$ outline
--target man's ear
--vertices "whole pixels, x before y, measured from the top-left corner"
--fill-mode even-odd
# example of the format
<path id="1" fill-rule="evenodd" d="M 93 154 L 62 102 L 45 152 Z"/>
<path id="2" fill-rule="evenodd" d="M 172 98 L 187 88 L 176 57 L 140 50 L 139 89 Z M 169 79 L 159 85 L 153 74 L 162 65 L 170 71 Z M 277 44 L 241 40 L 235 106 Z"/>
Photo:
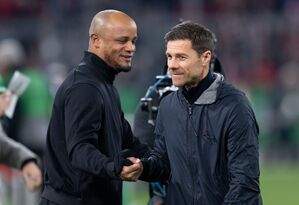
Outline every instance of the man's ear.
<path id="1" fill-rule="evenodd" d="M 96 49 L 100 48 L 101 43 L 101 39 L 99 35 L 97 34 L 92 34 L 90 38 L 92 43 Z"/>
<path id="2" fill-rule="evenodd" d="M 202 58 L 202 62 L 203 64 L 201 65 L 206 66 L 208 66 L 210 64 L 211 58 L 212 55 L 210 50 L 205 51 L 204 54 L 203 52 L 201 56 Z"/>

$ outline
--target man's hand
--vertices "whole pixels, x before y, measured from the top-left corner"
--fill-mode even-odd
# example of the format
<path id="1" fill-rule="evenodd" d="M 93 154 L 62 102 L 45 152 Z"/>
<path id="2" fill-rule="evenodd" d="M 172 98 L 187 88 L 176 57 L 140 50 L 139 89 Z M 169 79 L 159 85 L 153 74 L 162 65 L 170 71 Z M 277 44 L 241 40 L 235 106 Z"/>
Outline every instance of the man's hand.
<path id="1" fill-rule="evenodd" d="M 0 95 L 0 116 L 3 115 L 8 106 L 9 106 L 11 98 L 11 95 L 6 92 L 2 93 Z"/>
<path id="2" fill-rule="evenodd" d="M 23 166 L 22 171 L 21 169 L 22 174 L 27 190 L 32 191 L 34 191 L 41 186 L 42 182 L 42 177 L 41 172 L 39 168 L 35 162 L 33 161 L 29 161 Z"/>
<path id="3" fill-rule="evenodd" d="M 143 166 L 141 160 L 137 158 L 133 157 L 129 157 L 126 159 L 129 159 L 133 164 L 129 166 L 123 166 L 123 168 L 120 174 L 120 178 L 125 181 L 137 181 L 140 176 L 141 175 L 143 170 Z"/>

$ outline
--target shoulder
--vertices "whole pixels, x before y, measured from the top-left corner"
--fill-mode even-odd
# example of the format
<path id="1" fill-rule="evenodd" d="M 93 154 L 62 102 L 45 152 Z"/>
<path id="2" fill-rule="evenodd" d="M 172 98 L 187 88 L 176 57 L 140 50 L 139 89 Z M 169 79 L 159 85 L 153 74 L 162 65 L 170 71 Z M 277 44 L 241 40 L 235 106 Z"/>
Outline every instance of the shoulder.
<path id="1" fill-rule="evenodd" d="M 237 88 L 233 85 L 232 84 L 225 81 L 222 81 L 221 84 L 220 83 L 217 93 L 218 91 L 218 99 L 229 101 L 234 104 L 237 104 L 241 102 L 247 102 L 248 100 L 245 93 L 241 90 Z"/>
<path id="2" fill-rule="evenodd" d="M 174 91 L 170 93 L 166 96 L 165 96 L 161 99 L 160 106 L 161 107 L 167 107 L 165 108 L 169 107 L 175 103 L 177 98 L 177 92 L 179 91 Z"/>
<path id="3" fill-rule="evenodd" d="M 69 87 L 66 91 L 65 94 L 66 99 L 71 98 L 69 99 L 74 99 L 74 98 L 79 101 L 94 101 L 98 99 L 102 99 L 103 98 L 101 90 L 96 86 L 90 83 L 82 82 L 78 82 Z"/>
<path id="4" fill-rule="evenodd" d="M 239 115 L 244 114 L 249 116 L 253 115 L 253 111 L 249 100 L 244 92 L 237 88 L 233 85 L 227 82 L 223 81 L 220 85 L 218 91 L 218 103 L 230 113 L 234 115 Z"/>
<path id="5" fill-rule="evenodd" d="M 91 95 L 100 92 L 101 85 L 100 87 L 101 82 L 99 79 L 98 82 L 97 82 L 81 71 L 76 68 L 74 68 L 68 75 L 64 81 L 61 85 L 58 91 L 62 94 L 64 94 L 68 95 L 72 93 L 75 93 L 83 95 Z"/>

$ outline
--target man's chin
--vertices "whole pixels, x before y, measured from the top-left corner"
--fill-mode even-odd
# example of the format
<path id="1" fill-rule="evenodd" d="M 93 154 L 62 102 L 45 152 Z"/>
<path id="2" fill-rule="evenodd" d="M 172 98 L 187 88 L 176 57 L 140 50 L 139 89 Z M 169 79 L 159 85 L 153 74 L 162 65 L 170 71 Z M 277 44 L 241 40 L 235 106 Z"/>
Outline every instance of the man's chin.
<path id="1" fill-rule="evenodd" d="M 131 65 L 129 66 L 124 67 L 126 66 L 119 66 L 115 69 L 118 70 L 120 72 L 129 72 L 131 69 L 132 68 Z"/>

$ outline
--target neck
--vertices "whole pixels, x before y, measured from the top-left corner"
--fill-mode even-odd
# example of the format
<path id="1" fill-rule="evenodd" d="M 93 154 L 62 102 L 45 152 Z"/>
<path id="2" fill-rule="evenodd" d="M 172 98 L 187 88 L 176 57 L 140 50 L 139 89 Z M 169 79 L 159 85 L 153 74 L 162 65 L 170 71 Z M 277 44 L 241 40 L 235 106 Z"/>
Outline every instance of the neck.
<path id="1" fill-rule="evenodd" d="M 185 85 L 184 87 L 187 91 L 193 88 L 198 86 L 200 83 L 206 79 L 208 75 L 211 75 L 211 73 L 209 69 L 204 69 L 203 73 L 195 80 L 194 79 L 195 83 Z"/>
<path id="2" fill-rule="evenodd" d="M 183 89 L 183 94 L 190 104 L 193 104 L 200 96 L 213 82 L 215 80 L 211 72 L 208 72 L 206 76 L 195 85 L 191 86 L 185 86 Z"/>

